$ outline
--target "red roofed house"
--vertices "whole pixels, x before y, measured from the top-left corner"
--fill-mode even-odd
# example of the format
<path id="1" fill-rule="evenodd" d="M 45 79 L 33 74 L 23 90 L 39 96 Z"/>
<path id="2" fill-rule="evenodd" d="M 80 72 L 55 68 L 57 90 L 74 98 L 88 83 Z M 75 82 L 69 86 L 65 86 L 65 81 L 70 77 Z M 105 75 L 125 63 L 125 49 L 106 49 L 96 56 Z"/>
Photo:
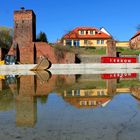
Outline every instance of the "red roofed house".
<path id="1" fill-rule="evenodd" d="M 107 40 L 112 38 L 112 36 L 103 28 L 99 29 L 92 27 L 78 27 L 68 33 L 62 37 L 62 41 L 64 46 L 70 45 L 71 46 L 88 47 L 106 47 L 107 45 Z"/>
<path id="2" fill-rule="evenodd" d="M 140 49 L 140 30 L 130 39 L 129 43 L 130 41 L 130 45 L 131 49 Z"/>

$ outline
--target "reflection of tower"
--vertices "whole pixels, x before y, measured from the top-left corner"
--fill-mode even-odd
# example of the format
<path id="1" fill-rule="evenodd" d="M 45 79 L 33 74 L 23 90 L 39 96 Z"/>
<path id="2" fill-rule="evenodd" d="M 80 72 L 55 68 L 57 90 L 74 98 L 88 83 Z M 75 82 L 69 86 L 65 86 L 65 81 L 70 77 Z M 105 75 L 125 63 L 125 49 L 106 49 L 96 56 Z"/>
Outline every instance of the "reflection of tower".
<path id="1" fill-rule="evenodd" d="M 37 101 L 35 97 L 33 96 L 26 96 L 20 95 L 22 96 L 18 96 L 16 99 L 16 125 L 19 126 L 26 126 L 33 127 L 35 125 L 37 118 Z"/>
<path id="2" fill-rule="evenodd" d="M 24 76 L 20 78 L 20 82 L 19 91 L 18 90 L 19 95 L 16 98 L 16 122 L 17 126 L 34 126 L 35 122 L 36 124 L 37 116 L 37 101 L 35 97 L 35 91 L 36 87 L 34 86 L 36 86 L 35 82 L 36 78 L 35 76 Z"/>

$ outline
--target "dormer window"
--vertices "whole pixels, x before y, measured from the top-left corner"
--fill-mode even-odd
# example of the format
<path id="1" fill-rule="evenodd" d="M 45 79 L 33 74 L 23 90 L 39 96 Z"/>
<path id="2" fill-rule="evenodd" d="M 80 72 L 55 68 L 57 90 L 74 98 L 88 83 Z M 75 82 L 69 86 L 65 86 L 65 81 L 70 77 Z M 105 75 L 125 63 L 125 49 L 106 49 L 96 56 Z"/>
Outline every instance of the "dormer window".
<path id="1" fill-rule="evenodd" d="M 95 31 L 93 30 L 91 30 L 90 33 L 90 35 L 95 35 Z"/>
<path id="2" fill-rule="evenodd" d="M 90 34 L 93 35 L 93 30 L 92 31 L 91 29 Z"/>
<path id="3" fill-rule="evenodd" d="M 80 35 L 84 35 L 84 30 L 81 30 L 80 33 Z"/>

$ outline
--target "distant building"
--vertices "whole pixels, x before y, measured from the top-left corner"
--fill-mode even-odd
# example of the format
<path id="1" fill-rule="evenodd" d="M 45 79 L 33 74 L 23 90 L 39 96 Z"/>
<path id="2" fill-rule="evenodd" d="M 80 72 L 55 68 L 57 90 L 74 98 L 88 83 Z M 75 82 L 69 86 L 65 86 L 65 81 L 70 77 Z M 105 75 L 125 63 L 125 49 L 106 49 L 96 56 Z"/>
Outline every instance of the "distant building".
<path id="1" fill-rule="evenodd" d="M 70 45 L 69 46 L 86 47 L 106 47 L 107 45 L 107 41 L 108 39 L 112 39 L 111 33 L 110 35 L 109 32 L 108 32 L 103 28 L 99 29 L 92 27 L 78 27 L 74 29 L 62 37 L 62 41 L 64 46 Z"/>
<path id="2" fill-rule="evenodd" d="M 117 41 L 116 43 L 116 47 L 119 48 L 129 48 L 130 46 L 129 41 Z"/>
<path id="3" fill-rule="evenodd" d="M 140 49 L 140 31 L 139 31 L 130 39 L 129 43 L 130 41 L 130 48 L 135 49 Z"/>

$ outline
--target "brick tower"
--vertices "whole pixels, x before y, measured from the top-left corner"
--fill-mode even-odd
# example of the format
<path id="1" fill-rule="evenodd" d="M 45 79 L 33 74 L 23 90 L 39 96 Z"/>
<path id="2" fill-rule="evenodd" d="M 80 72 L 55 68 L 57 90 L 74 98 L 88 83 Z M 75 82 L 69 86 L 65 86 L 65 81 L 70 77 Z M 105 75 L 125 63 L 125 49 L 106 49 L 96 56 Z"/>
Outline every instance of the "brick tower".
<path id="1" fill-rule="evenodd" d="M 34 43 L 36 39 L 36 16 L 32 10 L 19 10 L 14 12 L 14 37 L 13 41 L 15 53 L 14 54 L 16 55 L 17 59 L 17 61 L 21 61 L 19 62 L 26 64 L 31 64 L 35 63 L 35 59 L 36 53 L 34 47 Z"/>
<path id="2" fill-rule="evenodd" d="M 36 16 L 32 10 L 18 10 L 20 11 L 15 11 L 14 14 L 14 43 L 15 41 L 18 45 L 20 49 L 20 47 L 24 47 L 29 43 L 34 42 L 36 39 Z"/>

